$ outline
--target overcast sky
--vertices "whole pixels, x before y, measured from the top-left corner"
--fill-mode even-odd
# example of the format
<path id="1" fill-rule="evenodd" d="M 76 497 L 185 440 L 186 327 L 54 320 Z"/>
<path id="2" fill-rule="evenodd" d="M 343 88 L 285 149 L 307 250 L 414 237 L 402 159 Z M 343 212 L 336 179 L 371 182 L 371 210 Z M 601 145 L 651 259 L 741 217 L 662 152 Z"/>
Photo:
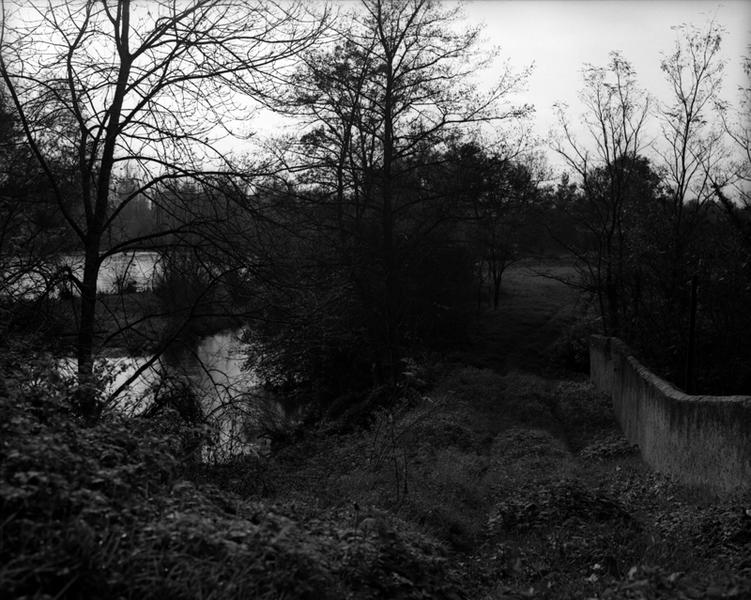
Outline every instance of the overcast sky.
<path id="1" fill-rule="evenodd" d="M 690 22 L 703 29 L 712 18 L 727 30 L 722 42 L 722 54 L 728 61 L 722 95 L 724 99 L 737 102 L 739 85 L 749 85 L 742 69 L 741 57 L 751 54 L 751 0 L 726 0 L 722 2 L 702 0 L 464 0 L 464 11 L 467 25 L 483 25 L 483 37 L 487 46 L 500 46 L 501 58 L 509 60 L 515 69 L 520 70 L 531 64 L 535 65 L 525 93 L 517 101 L 534 104 L 533 130 L 542 140 L 556 123 L 552 104 L 562 101 L 570 106 L 570 117 L 577 118 L 582 110 L 577 95 L 582 86 L 582 68 L 585 63 L 606 66 L 611 51 L 619 50 L 635 69 L 639 85 L 658 100 L 669 100 L 668 88 L 660 68 L 661 53 L 671 51 L 678 35 L 671 27 Z M 276 132 L 278 120 L 267 114 L 253 125 L 263 133 Z M 555 172 L 564 166 L 557 156 L 548 151 L 547 156 Z M 351 0 L 334 0 L 334 4 L 356 6 L 358 2 Z M 657 135 L 656 123 L 652 123 L 653 134 Z"/>
<path id="2" fill-rule="evenodd" d="M 667 99 L 667 88 L 660 67 L 660 54 L 671 50 L 678 34 L 670 28 L 683 23 L 693 23 L 702 28 L 712 17 L 727 30 L 722 45 L 722 53 L 727 59 L 723 97 L 734 102 L 738 99 L 737 87 L 745 83 L 740 61 L 742 56 L 751 54 L 751 0 L 726 0 L 722 2 L 702 0 L 467 0 L 464 5 L 467 23 L 484 25 L 484 35 L 487 44 L 500 46 L 502 57 L 509 59 L 515 68 L 520 69 L 534 62 L 535 68 L 530 78 L 527 92 L 518 100 L 535 105 L 534 132 L 544 138 L 555 123 L 552 107 L 555 102 L 568 102 L 573 117 L 580 111 L 577 94 L 582 85 L 581 69 L 585 62 L 604 67 L 612 50 L 620 50 L 635 68 L 639 84 L 659 99 Z M 281 120 L 267 113 L 261 113 L 258 119 L 247 125 L 263 134 L 279 133 Z M 346 6 L 352 2 L 334 0 L 334 5 Z"/>
<path id="3" fill-rule="evenodd" d="M 722 53 L 729 61 L 726 68 L 723 95 L 728 100 L 737 100 L 737 89 L 744 81 L 740 57 L 751 52 L 751 2 L 743 0 L 726 0 L 722 3 L 699 0 L 546 0 L 475 0 L 464 4 L 468 23 L 485 24 L 485 36 L 489 43 L 501 45 L 501 52 L 519 68 L 534 61 L 535 69 L 531 77 L 525 99 L 536 106 L 535 131 L 541 135 L 546 134 L 554 122 L 552 104 L 558 101 L 568 102 L 574 114 L 579 108 L 577 94 L 582 85 L 581 69 L 584 62 L 604 67 L 612 50 L 620 50 L 635 68 L 640 85 L 658 98 L 667 98 L 667 89 L 660 67 L 660 54 L 671 50 L 678 34 L 670 28 L 685 22 L 702 27 L 713 17 L 728 30 L 722 44 Z"/>

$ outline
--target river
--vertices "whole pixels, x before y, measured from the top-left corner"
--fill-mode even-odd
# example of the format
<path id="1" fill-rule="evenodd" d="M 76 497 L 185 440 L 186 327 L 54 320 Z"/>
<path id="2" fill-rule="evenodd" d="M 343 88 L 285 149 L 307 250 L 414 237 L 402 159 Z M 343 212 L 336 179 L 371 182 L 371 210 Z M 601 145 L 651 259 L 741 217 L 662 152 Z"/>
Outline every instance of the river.
<path id="1" fill-rule="evenodd" d="M 213 430 L 213 444 L 206 447 L 203 454 L 206 461 L 221 461 L 235 454 L 262 451 L 269 444 L 261 435 L 265 426 L 276 424 L 288 417 L 280 404 L 263 392 L 254 374 L 244 369 L 245 353 L 240 338 L 242 330 L 220 332 L 202 338 L 192 348 L 166 354 L 145 370 L 107 406 L 107 410 L 115 410 L 129 414 L 139 414 L 152 403 L 156 395 L 170 385 L 189 390 L 199 400 L 202 416 Z M 96 288 L 101 293 L 140 292 L 152 289 L 161 271 L 159 254 L 155 252 L 137 251 L 114 254 L 102 262 Z M 70 254 L 60 256 L 14 279 L 13 287 L 0 286 L 0 293 L 10 293 L 15 297 L 33 298 L 49 287 L 49 282 L 65 267 L 80 277 L 83 270 L 83 256 Z M 150 360 L 150 356 L 108 356 L 98 359 L 96 366 L 106 381 L 105 396 L 109 396 L 124 384 L 136 371 Z M 72 375 L 75 371 L 75 358 L 60 361 L 61 371 Z"/>
<path id="2" fill-rule="evenodd" d="M 21 298 L 31 299 L 47 293 L 55 297 L 59 294 L 64 285 L 65 278 L 62 273 L 68 269 L 79 279 L 83 276 L 84 258 L 82 254 L 62 254 L 53 259 L 37 262 L 32 265 L 26 265 L 22 260 L 14 260 L 2 267 L 0 281 L 0 295 Z M 117 253 L 104 259 L 99 271 L 97 283 L 97 292 L 107 294 L 118 293 L 126 290 L 140 292 L 152 289 L 157 278 L 161 272 L 160 265 L 161 254 L 150 251 L 131 251 Z M 69 284 L 66 289 L 71 293 L 77 294 L 75 287 Z"/>
<path id="3" fill-rule="evenodd" d="M 201 415 L 212 430 L 212 443 L 204 448 L 203 459 L 208 462 L 221 462 L 235 455 L 268 451 L 268 440 L 262 436 L 266 427 L 278 425 L 289 418 L 281 404 L 268 395 L 260 386 L 256 376 L 244 368 L 245 354 L 240 338 L 242 330 L 220 332 L 203 338 L 189 351 L 185 350 L 167 357 L 163 357 L 142 373 L 107 405 L 107 409 L 134 415 L 142 412 L 154 402 L 155 394 L 171 385 L 184 391 L 187 387 L 200 402 Z M 151 357 L 143 356 L 117 356 L 97 359 L 97 368 L 109 377 L 105 388 L 105 397 L 123 385 Z M 75 359 L 66 359 L 61 366 L 64 372 L 72 374 L 75 368 Z"/>

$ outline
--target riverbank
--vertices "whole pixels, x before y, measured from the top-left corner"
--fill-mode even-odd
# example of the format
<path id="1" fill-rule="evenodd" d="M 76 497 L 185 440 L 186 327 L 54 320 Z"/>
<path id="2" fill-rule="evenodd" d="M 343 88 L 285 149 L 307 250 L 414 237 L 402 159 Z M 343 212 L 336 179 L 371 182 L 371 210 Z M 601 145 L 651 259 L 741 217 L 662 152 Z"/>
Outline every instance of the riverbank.
<path id="1" fill-rule="evenodd" d="M 117 357 L 148 354 L 169 338 L 174 338 L 173 346 L 190 347 L 201 339 L 225 330 L 239 328 L 244 324 L 241 316 L 232 316 L 230 310 L 214 314 L 202 307 L 188 306 L 177 312 L 173 311 L 155 291 L 131 291 L 118 294 L 99 294 L 95 330 L 95 346 L 100 349 L 97 354 L 103 357 Z M 13 319 L 10 326 L 15 335 L 33 336 L 46 348 L 61 355 L 74 353 L 77 333 L 76 326 L 80 318 L 80 297 L 72 296 L 60 298 L 31 299 L 15 303 L 12 308 Z"/>

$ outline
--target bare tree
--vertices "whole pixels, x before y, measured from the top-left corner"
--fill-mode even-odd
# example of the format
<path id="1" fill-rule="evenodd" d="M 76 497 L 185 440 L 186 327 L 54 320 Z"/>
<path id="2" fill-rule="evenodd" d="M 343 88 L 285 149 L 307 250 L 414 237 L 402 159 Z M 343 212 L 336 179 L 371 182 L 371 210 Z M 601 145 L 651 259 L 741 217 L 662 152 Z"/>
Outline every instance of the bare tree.
<path id="1" fill-rule="evenodd" d="M 661 67 L 671 91 L 671 101 L 660 107 L 663 141 L 656 146 L 666 172 L 666 182 L 670 190 L 670 218 L 672 230 L 671 264 L 668 276 L 668 294 L 675 298 L 684 284 L 687 265 L 687 247 L 696 227 L 702 220 L 702 214 L 714 192 L 712 179 L 717 178 L 727 158 L 723 144 L 723 133 L 719 123 L 712 123 L 713 111 L 719 99 L 725 63 L 720 54 L 723 28 L 712 20 L 702 29 L 693 25 L 683 24 L 675 28 L 677 35 L 673 50 L 662 58 Z"/>
<path id="2" fill-rule="evenodd" d="M 538 192 L 538 180 L 533 172 L 537 167 L 534 163 L 536 157 L 522 154 L 527 149 L 523 147 L 510 147 L 504 143 L 496 147 L 483 147 L 479 142 L 471 141 L 451 148 L 447 154 L 447 164 L 443 167 L 447 172 L 446 180 L 443 184 L 463 207 L 457 211 L 466 223 L 466 238 L 476 264 L 477 294 L 477 305 L 480 310 L 487 281 L 490 301 L 494 309 L 498 308 L 503 277 L 508 267 L 521 259 L 533 225 L 532 211 Z"/>
<path id="3" fill-rule="evenodd" d="M 320 32 L 322 23 L 297 4 L 232 0 L 155 1 L 141 4 L 125 0 L 72 2 L 51 0 L 10 9 L 3 1 L 0 46 L 0 71 L 32 152 L 52 187 L 58 207 L 84 255 L 83 276 L 76 283 L 82 298 L 76 348 L 82 414 L 94 420 L 100 410 L 90 389 L 93 371 L 97 276 L 105 256 L 163 236 L 160 232 L 143 239 L 130 239 L 112 248 L 105 245 L 106 234 L 116 218 L 137 195 L 157 190 L 164 182 L 202 178 L 234 171 L 226 138 L 235 136 L 256 105 L 267 101 L 283 77 L 284 64 L 310 46 Z M 54 151 L 69 154 L 76 166 L 76 201 L 70 204 L 52 166 Z M 140 186 L 113 202 L 112 181 L 126 164 L 139 174 Z"/>
<path id="4" fill-rule="evenodd" d="M 705 170 L 708 174 L 717 197 L 723 205 L 748 247 L 751 248 L 751 224 L 741 216 L 740 209 L 751 209 L 751 115 L 751 64 L 751 55 L 743 58 L 743 66 L 747 79 L 746 85 L 740 87 L 740 101 L 736 110 L 726 103 L 718 102 L 717 107 L 722 123 L 724 132 L 730 141 L 731 157 L 729 168 L 719 174 L 711 169 L 711 165 L 705 165 Z"/>
<path id="5" fill-rule="evenodd" d="M 531 107 L 513 104 L 513 95 L 525 81 L 528 71 L 516 72 L 504 64 L 493 87 L 481 92 L 476 75 L 492 65 L 497 55 L 479 49 L 480 29 L 459 30 L 455 25 L 460 9 L 444 10 L 439 3 L 428 0 L 362 0 L 331 49 L 311 54 L 299 79 L 295 110 L 307 115 L 312 126 L 301 140 L 302 167 L 311 166 L 317 182 L 332 194 L 338 217 L 340 240 L 351 245 L 369 245 L 371 253 L 358 266 L 368 274 L 358 279 L 362 297 L 367 297 L 378 323 L 378 362 L 386 380 L 398 375 L 402 329 L 406 307 L 404 268 L 410 250 L 440 224 L 434 219 L 419 221 L 413 217 L 419 206 L 438 201 L 434 190 L 418 180 L 425 175 L 426 162 L 435 161 L 448 141 L 486 124 L 493 126 L 529 115 Z M 326 181 L 319 177 L 328 172 Z"/>
<path id="6" fill-rule="evenodd" d="M 661 67 L 671 91 L 671 101 L 660 106 L 663 141 L 662 147 L 658 146 L 658 151 L 663 160 L 672 194 L 675 226 L 679 231 L 683 221 L 683 213 L 688 199 L 695 200 L 700 204 L 712 196 L 712 190 L 708 175 L 722 157 L 721 146 L 721 130 L 712 123 L 712 112 L 719 97 L 725 63 L 720 54 L 721 42 L 724 29 L 711 20 L 703 30 L 693 25 L 683 24 L 675 28 L 677 36 L 673 51 L 662 57 Z"/>
<path id="7" fill-rule="evenodd" d="M 642 137 L 650 106 L 649 97 L 638 86 L 633 68 L 618 52 L 612 52 L 607 67 L 586 66 L 584 70 L 584 87 L 579 95 L 586 109 L 582 119 L 589 138 L 584 142 L 578 140 L 563 108 L 559 107 L 560 134 L 553 147 L 580 178 L 583 197 L 587 205 L 586 216 L 579 224 L 587 230 L 592 245 L 581 248 L 570 248 L 581 261 L 598 301 L 606 333 L 618 334 L 622 325 L 620 318 L 626 244 L 625 218 L 628 210 L 629 190 L 635 175 L 634 164 L 646 145 Z"/>

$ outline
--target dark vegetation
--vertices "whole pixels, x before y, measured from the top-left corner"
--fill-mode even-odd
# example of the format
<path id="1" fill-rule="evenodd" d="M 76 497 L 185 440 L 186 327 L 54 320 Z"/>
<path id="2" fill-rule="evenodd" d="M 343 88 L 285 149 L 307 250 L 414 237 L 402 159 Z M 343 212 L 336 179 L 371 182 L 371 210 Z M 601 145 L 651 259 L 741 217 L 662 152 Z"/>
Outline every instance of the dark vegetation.
<path id="1" fill-rule="evenodd" d="M 563 111 L 554 148 L 567 163 L 557 185 L 524 130 L 532 108 L 515 100 L 529 73 L 504 67 L 494 85 L 481 92 L 474 75 L 495 58 L 481 50 L 477 31 L 449 27 L 458 14 L 430 2 L 364 0 L 359 9 L 337 15 L 309 13 L 305 6 L 202 0 L 189 3 L 153 2 L 148 10 L 125 1 L 52 6 L 39 16 L 61 56 L 31 64 L 26 58 L 42 45 L 24 19 L 3 14 L 0 61 L 0 596 L 23 598 L 739 598 L 751 595 L 751 499 L 747 494 L 719 498 L 649 471 L 619 434 L 608 403 L 585 382 L 590 333 L 620 336 L 654 369 L 691 393 L 751 393 L 751 235 L 747 87 L 737 110 L 719 101 L 721 29 L 713 22 L 703 30 L 682 25 L 676 46 L 661 62 L 673 96 L 658 108 L 662 138 L 650 148 L 642 143 L 651 102 L 626 59 L 615 52 L 606 66 L 584 68 L 583 129 L 592 145 L 577 140 L 577 128 Z M 106 385 L 117 377 L 95 359 L 120 353 L 148 357 L 145 369 L 163 358 L 197 354 L 198 341 L 211 333 L 243 327 L 246 367 L 258 376 L 260 393 L 239 392 L 230 400 L 246 415 L 239 436 L 259 443 L 220 463 L 207 460 L 220 434 L 211 405 L 187 382 L 159 381 L 153 399 L 126 416 Z M 299 119 L 298 133 L 268 142 L 261 157 L 228 154 L 219 139 L 239 122 L 251 122 L 247 101 Z M 146 289 L 123 268 L 108 291 L 96 287 L 109 259 L 150 251 L 159 263 Z M 75 374 L 65 374 L 58 361 L 75 356 Z M 111 49 L 112 68 L 100 68 L 105 47 Z M 78 256 L 80 269 L 62 259 Z"/>
<path id="2" fill-rule="evenodd" d="M 619 433 L 608 402 L 579 377 L 555 378 L 560 361 L 539 362 L 535 372 L 469 367 L 450 358 L 413 365 L 422 390 L 405 385 L 387 407 L 322 422 L 293 441 L 278 442 L 271 456 L 245 457 L 220 465 L 203 465 L 195 454 L 204 429 L 184 424 L 169 411 L 150 419 L 109 418 L 90 428 L 69 410 L 66 382 L 49 380 L 50 365 L 7 354 L 3 366 L 9 375 L 2 398 L 2 512 L 0 586 L 7 597 L 51 597 L 320 598 L 743 598 L 751 592 L 751 521 L 748 496 L 716 498 L 707 490 L 689 489 L 649 470 Z M 512 268 L 510 279 L 517 291 L 540 298 L 526 313 L 526 332 L 535 340 L 516 360 L 534 360 L 557 341 L 545 334 L 550 312 L 567 311 L 571 295 L 525 268 Z M 489 327 L 474 340 L 484 349 L 474 360 L 488 360 L 518 333 L 503 334 L 491 311 L 482 318 Z M 508 310 L 520 311 L 511 295 Z"/>

